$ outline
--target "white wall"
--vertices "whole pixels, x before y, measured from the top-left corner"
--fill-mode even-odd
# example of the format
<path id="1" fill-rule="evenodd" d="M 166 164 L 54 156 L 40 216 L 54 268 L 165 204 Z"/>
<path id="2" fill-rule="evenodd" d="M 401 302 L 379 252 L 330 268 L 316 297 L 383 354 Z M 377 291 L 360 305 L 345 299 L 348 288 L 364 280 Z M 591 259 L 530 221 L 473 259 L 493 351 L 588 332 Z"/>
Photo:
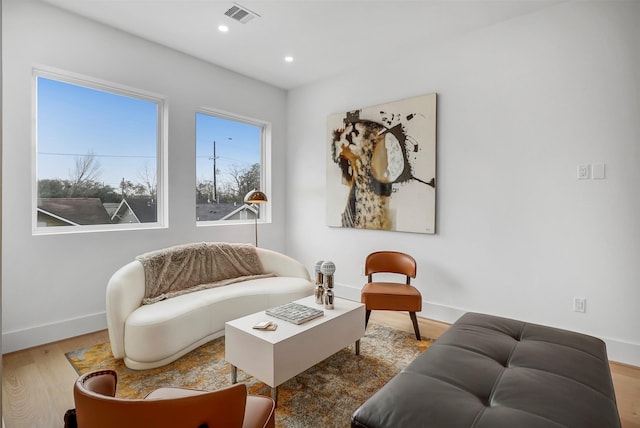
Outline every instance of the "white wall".
<path id="1" fill-rule="evenodd" d="M 426 300 L 422 315 L 451 322 L 464 311 L 480 311 L 582 331 L 606 339 L 612 359 L 640 366 L 640 283 L 640 171 L 640 28 L 639 2 L 571 2 L 432 46 L 426 40 L 423 48 L 399 57 L 397 53 L 381 52 L 378 63 L 340 77 L 285 93 L 272 87 L 31 0 L 3 0 L 3 226 L 2 323 L 4 352 L 104 328 L 104 288 L 111 273 L 138 253 L 159 247 L 194 240 L 253 241 L 253 225 L 200 228 L 194 227 L 194 109 L 203 105 L 265 120 L 273 123 L 272 188 L 273 223 L 260 228 L 260 245 L 286 252 L 311 267 L 319 258 L 335 260 L 339 294 L 358 299 L 364 258 L 371 251 L 386 248 L 410 252 L 419 261 L 417 284 Z M 48 236 L 31 236 L 31 68 L 35 65 L 50 66 L 166 95 L 169 100 L 169 229 Z M 329 228 L 325 224 L 326 119 L 329 114 L 431 92 L 438 92 L 438 144 L 437 235 L 429 235 Z M 576 164 L 606 162 L 607 180 L 576 180 Z M 587 297 L 587 314 L 572 312 L 573 296 Z"/>
<path id="2" fill-rule="evenodd" d="M 271 122 L 273 127 L 271 202 L 274 223 L 260 226 L 260 245 L 280 251 L 284 250 L 284 151 L 286 96 L 284 91 L 197 60 L 187 56 L 32 0 L 4 0 L 3 21 L 4 104 L 3 217 L 3 291 L 3 351 L 7 352 L 96 330 L 106 328 L 104 312 L 106 282 L 115 270 L 142 252 L 184 242 L 212 240 L 253 243 L 254 224 L 195 228 L 195 109 L 201 107 L 215 108 Z M 169 229 L 45 236 L 31 236 L 31 84 L 32 66 L 45 65 L 164 95 L 168 98 L 169 118 Z"/>
<path id="3" fill-rule="evenodd" d="M 426 39 L 423 48 L 400 55 L 381 51 L 377 63 L 334 79 L 290 91 L 287 98 L 289 155 L 287 161 L 287 250 L 309 267 L 318 259 L 333 260 L 337 266 L 338 295 L 358 298 L 365 255 L 374 250 L 389 249 L 412 253 L 419 263 L 415 285 L 421 290 L 425 304 L 422 316 L 452 322 L 465 311 L 480 311 L 584 332 L 606 339 L 611 359 L 640 366 L 640 89 L 640 2 L 571 2 L 475 32 L 432 47 Z M 330 114 L 432 92 L 438 93 L 437 234 L 429 235 L 325 227 L 325 168 L 328 151 L 326 120 Z M 606 180 L 576 180 L 577 163 L 606 163 Z M 573 296 L 588 298 L 586 314 L 573 312 Z"/>

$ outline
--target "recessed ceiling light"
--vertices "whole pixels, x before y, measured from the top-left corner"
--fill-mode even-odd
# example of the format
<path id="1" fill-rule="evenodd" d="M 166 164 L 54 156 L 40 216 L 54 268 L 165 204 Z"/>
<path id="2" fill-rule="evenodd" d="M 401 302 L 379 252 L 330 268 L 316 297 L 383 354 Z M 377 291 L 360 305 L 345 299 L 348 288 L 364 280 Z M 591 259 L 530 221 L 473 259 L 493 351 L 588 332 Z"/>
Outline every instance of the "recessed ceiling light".
<path id="1" fill-rule="evenodd" d="M 291 56 L 286 56 L 284 59 L 285 61 L 290 63 L 294 61 L 294 58 Z"/>
<path id="2" fill-rule="evenodd" d="M 227 32 L 229 31 L 229 27 L 225 25 L 219 25 L 218 28 L 219 31 L 222 32 Z"/>

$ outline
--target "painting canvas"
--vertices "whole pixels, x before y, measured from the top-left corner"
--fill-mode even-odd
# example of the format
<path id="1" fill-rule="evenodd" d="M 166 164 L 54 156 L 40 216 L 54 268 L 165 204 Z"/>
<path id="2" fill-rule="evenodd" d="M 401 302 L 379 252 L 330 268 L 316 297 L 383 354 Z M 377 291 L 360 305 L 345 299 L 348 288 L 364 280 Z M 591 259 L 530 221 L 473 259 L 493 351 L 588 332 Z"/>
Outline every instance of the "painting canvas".
<path id="1" fill-rule="evenodd" d="M 435 229 L 436 161 L 436 93 L 411 98 L 332 115 L 328 117 L 329 145 L 327 167 L 327 224 L 330 226 L 434 234 Z"/>

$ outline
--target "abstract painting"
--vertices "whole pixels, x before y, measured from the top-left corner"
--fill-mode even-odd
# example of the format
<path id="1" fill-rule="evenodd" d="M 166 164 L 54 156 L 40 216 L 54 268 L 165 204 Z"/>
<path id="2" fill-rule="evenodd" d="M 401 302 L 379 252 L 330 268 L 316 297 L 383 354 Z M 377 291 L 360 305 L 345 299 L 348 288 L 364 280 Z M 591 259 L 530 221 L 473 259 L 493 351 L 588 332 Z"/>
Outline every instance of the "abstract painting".
<path id="1" fill-rule="evenodd" d="M 327 162 L 327 224 L 330 226 L 434 234 L 435 230 L 436 146 L 436 94 L 434 93 L 328 116 L 329 144 L 329 158 Z"/>

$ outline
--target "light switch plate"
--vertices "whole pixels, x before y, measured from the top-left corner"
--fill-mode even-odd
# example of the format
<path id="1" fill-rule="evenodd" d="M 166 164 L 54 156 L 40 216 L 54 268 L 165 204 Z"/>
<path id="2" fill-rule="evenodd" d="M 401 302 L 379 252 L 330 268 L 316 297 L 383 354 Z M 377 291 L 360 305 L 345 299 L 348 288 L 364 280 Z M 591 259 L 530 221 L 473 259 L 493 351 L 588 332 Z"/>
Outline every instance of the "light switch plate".
<path id="1" fill-rule="evenodd" d="M 603 163 L 594 163 L 592 166 L 592 178 L 595 180 L 605 179 L 605 164 Z"/>

